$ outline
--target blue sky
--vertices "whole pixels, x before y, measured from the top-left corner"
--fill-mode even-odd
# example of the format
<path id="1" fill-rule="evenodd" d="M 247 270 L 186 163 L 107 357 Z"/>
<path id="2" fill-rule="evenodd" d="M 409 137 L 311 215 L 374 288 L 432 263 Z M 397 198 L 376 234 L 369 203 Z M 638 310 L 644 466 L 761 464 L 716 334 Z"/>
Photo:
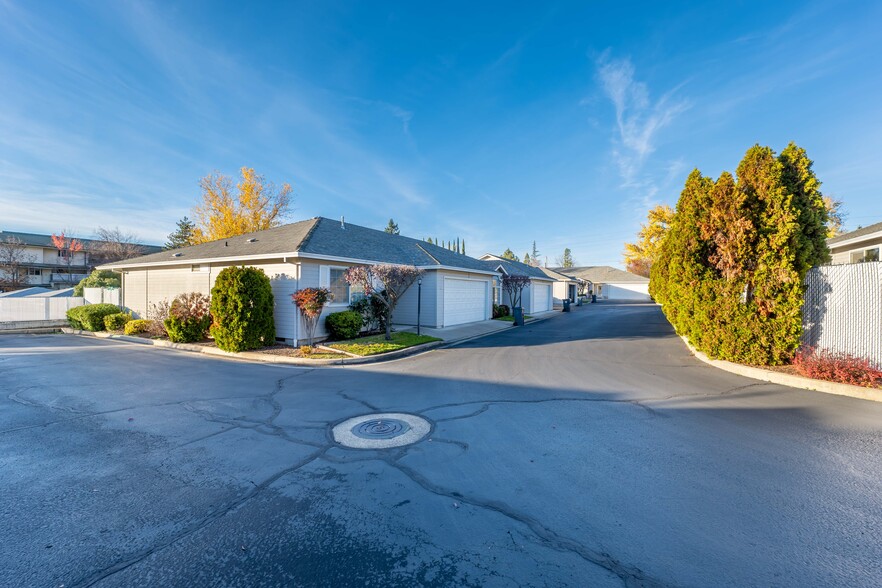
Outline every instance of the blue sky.
<path id="1" fill-rule="evenodd" d="M 198 178 L 216 170 L 233 176 L 242 165 L 295 188 L 292 221 L 321 215 L 381 229 L 392 216 L 409 237 L 465 238 L 470 255 L 512 248 L 520 257 L 535 241 L 550 263 L 568 246 L 580 264 L 621 265 L 622 242 L 632 239 L 651 204 L 674 204 L 687 174 L 695 167 L 712 176 L 734 168 L 747 148 L 757 142 L 781 150 L 791 139 L 806 148 L 827 193 L 845 200 L 850 228 L 882 221 L 882 34 L 882 2 L 691 2 L 498 3 L 260 3 L 21 2 L 0 0 L 0 229 L 49 232 L 67 229 L 88 238 L 98 226 L 119 227 L 158 244 L 199 199 Z"/>

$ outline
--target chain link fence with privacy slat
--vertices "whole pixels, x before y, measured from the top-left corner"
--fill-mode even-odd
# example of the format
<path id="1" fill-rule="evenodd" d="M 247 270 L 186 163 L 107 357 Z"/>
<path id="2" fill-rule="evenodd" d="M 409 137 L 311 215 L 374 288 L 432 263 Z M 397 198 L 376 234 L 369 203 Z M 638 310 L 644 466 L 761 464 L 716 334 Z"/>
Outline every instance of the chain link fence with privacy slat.
<path id="1" fill-rule="evenodd" d="M 882 369 L 882 262 L 860 263 L 817 267 L 809 271 L 806 277 L 806 290 L 803 311 L 803 344 L 866 358 Z"/>

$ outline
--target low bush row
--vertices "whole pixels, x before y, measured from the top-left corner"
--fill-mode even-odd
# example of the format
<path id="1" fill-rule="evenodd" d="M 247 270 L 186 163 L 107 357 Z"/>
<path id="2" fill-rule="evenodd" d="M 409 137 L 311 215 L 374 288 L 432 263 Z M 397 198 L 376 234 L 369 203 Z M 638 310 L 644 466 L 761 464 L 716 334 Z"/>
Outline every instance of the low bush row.
<path id="1" fill-rule="evenodd" d="M 793 358 L 793 365 L 799 373 L 807 377 L 867 387 L 882 385 L 882 370 L 876 369 L 867 359 L 861 358 L 845 353 L 837 353 L 824 349 L 818 349 L 803 346 Z"/>
<path id="2" fill-rule="evenodd" d="M 103 303 L 80 306 L 69 309 L 66 314 L 67 320 L 72 328 L 77 329 L 91 331 L 102 331 L 106 329 L 104 320 L 106 316 L 120 313 L 119 307 L 113 304 Z"/>

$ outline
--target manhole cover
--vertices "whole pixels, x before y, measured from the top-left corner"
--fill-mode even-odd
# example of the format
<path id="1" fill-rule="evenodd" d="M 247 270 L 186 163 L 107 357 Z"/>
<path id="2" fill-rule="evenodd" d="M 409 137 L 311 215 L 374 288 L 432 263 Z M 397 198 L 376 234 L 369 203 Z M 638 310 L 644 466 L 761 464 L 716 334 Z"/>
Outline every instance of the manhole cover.
<path id="1" fill-rule="evenodd" d="M 348 447 L 364 449 L 377 449 L 404 446 L 419 441 L 432 429 L 428 421 L 415 415 L 399 413 L 386 413 L 359 416 L 347 420 L 334 427 L 332 431 L 334 439 L 338 444 Z"/>

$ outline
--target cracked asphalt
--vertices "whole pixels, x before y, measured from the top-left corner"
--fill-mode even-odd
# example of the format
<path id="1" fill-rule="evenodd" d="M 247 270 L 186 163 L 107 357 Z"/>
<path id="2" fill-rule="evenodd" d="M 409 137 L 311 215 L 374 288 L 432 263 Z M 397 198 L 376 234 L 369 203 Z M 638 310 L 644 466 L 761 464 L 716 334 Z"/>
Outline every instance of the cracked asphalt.
<path id="1" fill-rule="evenodd" d="M 316 369 L 250 364 L 110 341 L 59 335 L 0 336 L 0 587 L 242 586 L 882 586 L 882 404 L 782 387 L 721 372 L 692 358 L 655 305 L 603 303 L 453 347 L 386 364 Z M 432 433 L 416 445 L 381 451 L 346 449 L 332 444 L 329 429 L 346 418 L 383 411 L 419 414 L 433 423 Z"/>

